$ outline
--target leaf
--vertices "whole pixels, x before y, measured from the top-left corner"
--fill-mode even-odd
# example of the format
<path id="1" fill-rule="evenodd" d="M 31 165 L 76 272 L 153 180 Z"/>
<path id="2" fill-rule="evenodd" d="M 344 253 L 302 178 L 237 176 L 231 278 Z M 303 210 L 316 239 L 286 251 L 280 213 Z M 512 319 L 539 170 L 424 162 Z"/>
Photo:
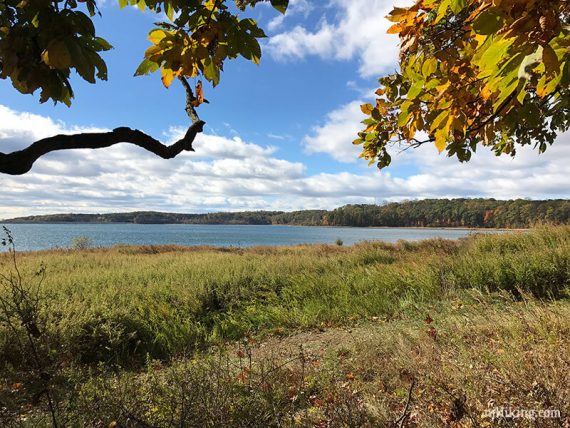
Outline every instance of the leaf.
<path id="1" fill-rule="evenodd" d="M 277 10 L 281 13 L 284 14 L 288 8 L 289 0 L 271 0 L 271 5 Z"/>
<path id="2" fill-rule="evenodd" d="M 98 46 L 99 47 L 98 51 L 107 51 L 113 49 L 113 46 L 108 42 L 104 39 L 100 37 L 95 37 L 94 40 L 95 42 Z"/>
<path id="3" fill-rule="evenodd" d="M 198 81 L 195 88 L 195 98 L 192 102 L 193 107 L 197 107 L 200 105 L 205 101 L 203 93 L 203 89 L 201 80 L 198 80 Z"/>
<path id="4" fill-rule="evenodd" d="M 498 7 L 493 7 L 483 12 L 477 17 L 473 23 L 473 29 L 475 33 L 482 35 L 489 35 L 494 34 L 503 27 L 504 19 Z"/>
<path id="5" fill-rule="evenodd" d="M 448 10 L 451 5 L 452 0 L 442 0 L 438 7 L 436 19 L 434 20 L 434 24 L 436 24 L 444 18 L 447 14 Z"/>
<path id="6" fill-rule="evenodd" d="M 422 74 L 426 80 L 429 76 L 437 71 L 438 65 L 437 59 L 434 57 L 430 57 L 432 58 L 427 59 L 422 66 Z"/>
<path id="7" fill-rule="evenodd" d="M 148 39 L 152 44 L 158 45 L 169 33 L 164 30 L 160 29 L 154 29 L 149 32 Z"/>
<path id="8" fill-rule="evenodd" d="M 213 61 L 208 57 L 204 62 L 204 66 L 203 73 L 205 78 L 213 84 L 214 87 L 218 85 L 220 78 L 220 70 Z"/>
<path id="9" fill-rule="evenodd" d="M 135 72 L 134 76 L 148 75 L 149 74 L 158 70 L 159 66 L 156 62 L 147 60 L 148 59 L 144 59 L 140 64 Z"/>
<path id="10" fill-rule="evenodd" d="M 542 52 L 542 62 L 544 63 L 546 72 L 548 76 L 553 76 L 560 72 L 560 63 L 558 57 L 556 53 L 550 45 L 544 45 Z"/>
<path id="11" fill-rule="evenodd" d="M 447 109 L 443 109 L 438 115 L 432 122 L 430 129 L 433 132 L 440 127 L 444 120 L 448 121 L 447 120 L 449 116 L 449 112 Z"/>
<path id="12" fill-rule="evenodd" d="M 481 68 L 479 75 L 479 77 L 488 77 L 492 70 L 497 69 L 498 64 L 501 64 L 504 57 L 508 50 L 515 40 L 514 38 L 508 39 L 500 38 L 497 40 L 495 39 L 475 63 Z"/>
<path id="13" fill-rule="evenodd" d="M 434 142 L 437 149 L 440 154 L 444 151 L 447 145 L 447 134 L 445 130 L 446 129 L 438 129 L 435 133 L 435 140 Z"/>
<path id="14" fill-rule="evenodd" d="M 167 88 L 170 86 L 175 76 L 175 74 L 172 69 L 165 68 L 163 67 L 161 71 L 162 73 L 162 81 L 163 85 Z"/>
<path id="15" fill-rule="evenodd" d="M 55 40 L 49 43 L 47 47 L 43 52 L 41 56 L 43 62 L 47 65 L 53 68 L 62 70 L 67 69 L 71 66 L 71 55 L 64 41 L 60 39 L 59 40 Z"/>
<path id="16" fill-rule="evenodd" d="M 505 80 L 501 81 L 501 85 L 499 86 L 500 92 L 498 99 L 494 103 L 493 107 L 493 111 L 496 112 L 503 107 L 503 105 L 518 87 L 520 82 L 518 79 L 514 79 L 509 82 Z"/>
<path id="17" fill-rule="evenodd" d="M 372 104 L 365 104 L 360 106 L 362 112 L 366 115 L 371 115 L 372 112 L 374 108 Z"/>
<path id="18" fill-rule="evenodd" d="M 407 94 L 407 98 L 409 99 L 413 99 L 415 98 L 421 93 L 425 83 L 426 82 L 422 80 L 418 80 L 414 82 L 414 83 L 410 88 Z"/>
<path id="19" fill-rule="evenodd" d="M 463 10 L 467 5 L 467 0 L 451 0 L 450 4 L 450 8 L 453 13 L 457 14 Z"/>
<path id="20" fill-rule="evenodd" d="M 399 22 L 409 16 L 415 16 L 416 12 L 415 11 L 411 11 L 407 8 L 394 7 L 394 9 L 390 12 L 388 16 L 386 16 L 386 19 L 392 22 Z"/>
<path id="21" fill-rule="evenodd" d="M 481 98 L 486 101 L 490 99 L 493 93 L 488 84 L 485 84 L 485 85 L 481 91 L 480 94 Z"/>
<path id="22" fill-rule="evenodd" d="M 397 34 L 401 32 L 404 28 L 403 24 L 397 23 L 388 28 L 387 33 L 388 34 Z"/>

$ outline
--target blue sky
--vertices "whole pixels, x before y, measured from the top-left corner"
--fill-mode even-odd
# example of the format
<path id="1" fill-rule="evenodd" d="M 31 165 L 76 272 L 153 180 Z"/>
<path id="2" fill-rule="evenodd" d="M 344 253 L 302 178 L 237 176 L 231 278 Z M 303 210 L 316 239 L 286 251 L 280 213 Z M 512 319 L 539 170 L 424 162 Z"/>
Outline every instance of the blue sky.
<path id="1" fill-rule="evenodd" d="M 0 176 L 0 217 L 62 212 L 105 212 L 148 209 L 165 211 L 196 212 L 271 209 L 288 210 L 336 207 L 348 203 L 366 203 L 432 197 L 552 198 L 569 196 L 566 168 L 570 156 L 566 134 L 545 156 L 523 149 L 517 159 L 497 158 L 483 149 L 468 165 L 440 156 L 432 146 L 396 155 L 392 167 L 381 172 L 357 158 L 359 150 L 350 144 L 360 127 L 359 103 L 372 99 L 377 77 L 395 70 L 398 38 L 384 33 L 389 24 L 384 18 L 395 2 L 382 0 L 294 0 L 284 17 L 263 3 L 250 12 L 268 32 L 260 67 L 243 60 L 227 62 L 220 86 L 213 89 L 206 85 L 205 94 L 211 103 L 200 107 L 200 115 L 207 123 L 205 133 L 196 140 L 196 153 L 186 153 L 169 162 L 126 144 L 98 151 L 73 151 L 51 154 L 38 161 L 30 173 L 20 177 Z M 8 81 L 0 81 L 0 151 L 6 152 L 23 147 L 39 138 L 59 133 L 111 129 L 122 125 L 140 129 L 168 143 L 187 128 L 183 89 L 175 83 L 166 91 L 158 74 L 134 78 L 133 74 L 148 44 L 146 36 L 157 16 L 130 8 L 120 10 L 113 0 L 106 0 L 101 9 L 103 16 L 95 19 L 98 33 L 114 45 L 114 49 L 104 55 L 109 68 L 109 81 L 91 85 L 76 78 L 73 82 L 76 96 L 72 107 L 38 103 L 37 96 L 24 96 L 15 91 Z"/>

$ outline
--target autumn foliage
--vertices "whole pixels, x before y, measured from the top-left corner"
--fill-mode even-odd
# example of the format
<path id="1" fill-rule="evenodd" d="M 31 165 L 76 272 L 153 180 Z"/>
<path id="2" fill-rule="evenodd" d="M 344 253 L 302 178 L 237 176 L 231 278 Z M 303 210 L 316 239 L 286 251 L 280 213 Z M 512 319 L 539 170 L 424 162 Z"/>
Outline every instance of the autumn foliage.
<path id="1" fill-rule="evenodd" d="M 69 106 L 74 95 L 70 79 L 73 71 L 90 83 L 107 79 L 107 65 L 99 53 L 112 48 L 111 44 L 96 34 L 93 18 L 100 13 L 96 0 L 56 0 L 52 2 L 32 0 L 7 0 L 0 3 L 0 79 L 9 79 L 18 91 L 25 94 L 40 92 L 40 101 L 62 102 Z M 267 1 L 282 14 L 288 6 L 288 0 L 119 0 L 120 8 L 130 6 L 160 14 L 164 12 L 167 22 L 158 22 L 148 35 L 151 45 L 144 54 L 144 58 L 134 75 L 146 74 L 161 70 L 163 84 L 168 87 L 175 77 L 203 77 L 214 85 L 218 84 L 225 60 L 241 56 L 256 63 L 260 61 L 261 51 L 258 39 L 266 36 L 253 19 L 239 16 L 242 12 L 262 1 Z"/>
<path id="2" fill-rule="evenodd" d="M 542 153 L 553 143 L 557 134 L 568 129 L 570 116 L 568 90 L 570 79 L 570 3 L 566 1 L 540 0 L 419 0 L 411 7 L 394 9 L 387 18 L 394 23 L 387 32 L 399 35 L 401 43 L 400 54 L 400 69 L 397 73 L 381 78 L 376 103 L 363 105 L 362 110 L 369 117 L 363 122 L 366 126 L 354 143 L 363 145 L 363 157 L 381 168 L 390 164 L 389 148 L 395 144 L 415 147 L 432 141 L 439 151 L 467 162 L 480 145 L 488 146 L 497 154 L 515 155 L 517 147 L 532 144 Z"/>

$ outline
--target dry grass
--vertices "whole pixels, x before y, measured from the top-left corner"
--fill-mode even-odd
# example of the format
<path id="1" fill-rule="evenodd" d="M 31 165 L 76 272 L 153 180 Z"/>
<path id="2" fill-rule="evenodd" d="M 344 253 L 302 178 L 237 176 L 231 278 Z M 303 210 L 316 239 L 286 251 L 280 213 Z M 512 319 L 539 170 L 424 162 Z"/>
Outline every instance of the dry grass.
<path id="1" fill-rule="evenodd" d="M 4 321 L 0 327 L 0 374 L 4 381 L 0 393 L 0 416 L 2 425 L 43 425 L 48 415 L 41 388 L 48 384 L 58 402 L 58 414 L 63 426 L 216 426 L 396 426 L 398 420 L 408 426 L 563 426 L 569 423 L 570 306 L 567 300 L 570 282 L 570 226 L 497 236 L 480 236 L 455 242 L 439 240 L 399 244 L 368 243 L 351 247 L 327 246 L 239 249 L 161 247 L 121 247 L 75 251 L 54 251 L 22 254 L 19 263 L 22 272 L 33 273 L 42 261 L 48 268 L 41 292 L 43 333 L 37 344 L 50 362 L 47 382 L 35 382 L 43 373 L 26 365 L 27 347 L 19 345 L 21 328 L 9 329 Z M 560 410 L 561 419 L 491 420 L 482 413 L 495 406 Z M 0 256 L 0 273 L 10 270 L 8 257 Z M 404 411 L 412 383 L 409 411 Z"/>

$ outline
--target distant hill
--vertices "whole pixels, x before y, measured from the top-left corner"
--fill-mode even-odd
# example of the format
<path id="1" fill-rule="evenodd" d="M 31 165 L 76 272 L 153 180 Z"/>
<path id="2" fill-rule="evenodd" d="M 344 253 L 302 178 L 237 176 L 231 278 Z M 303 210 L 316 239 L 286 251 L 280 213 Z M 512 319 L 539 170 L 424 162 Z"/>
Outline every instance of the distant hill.
<path id="1" fill-rule="evenodd" d="M 539 224 L 570 224 L 570 201 L 561 199 L 538 201 L 518 199 L 514 200 L 474 199 L 428 199 L 380 205 L 347 205 L 330 211 L 322 210 L 307 210 L 291 212 L 271 211 L 225 212 L 202 214 L 186 214 L 145 211 L 126 213 L 98 214 L 60 214 L 22 217 L 5 220 L 2 223 L 127 223 L 150 224 L 224 224 L 279 225 L 337 226 L 380 227 L 459 227 L 494 228 L 527 228 Z"/>

